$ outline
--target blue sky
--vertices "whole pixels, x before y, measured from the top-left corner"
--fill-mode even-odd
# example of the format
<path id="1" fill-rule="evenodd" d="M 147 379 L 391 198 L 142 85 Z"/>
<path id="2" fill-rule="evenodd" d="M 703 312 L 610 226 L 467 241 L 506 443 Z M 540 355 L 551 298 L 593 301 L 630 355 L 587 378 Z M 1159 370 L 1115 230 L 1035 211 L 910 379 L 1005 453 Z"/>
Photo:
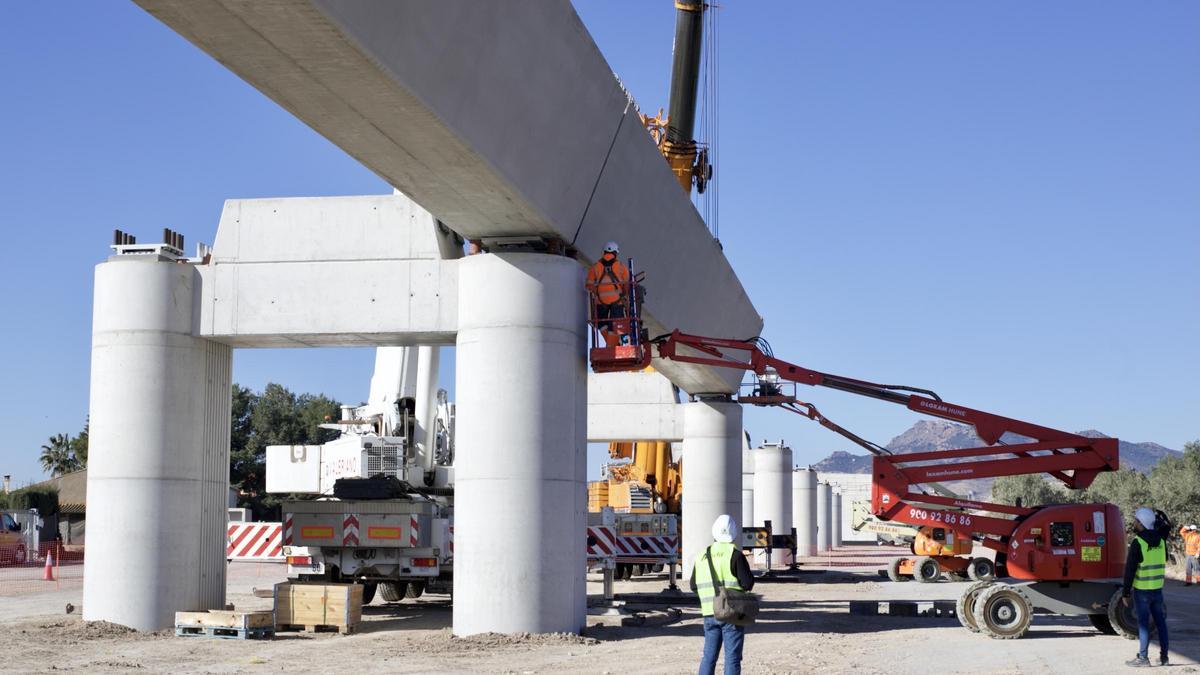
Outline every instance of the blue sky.
<path id="1" fill-rule="evenodd" d="M 1094 428 L 1135 441 L 1153 440 L 1175 448 L 1200 437 L 1197 343 L 1200 288 L 1200 40 L 1200 3 L 1124 3 L 1091 1 L 1043 3 L 724 3 L 721 12 L 720 204 L 722 244 L 767 323 L 766 334 L 779 356 L 818 370 L 935 389 L 951 401 L 1069 430 Z M 0 233 L 0 299 L 2 367 L 0 469 L 20 483 L 40 477 L 37 449 L 51 433 L 78 431 L 87 410 L 92 275 L 116 226 L 149 239 L 165 225 L 184 232 L 190 241 L 211 241 L 224 198 L 381 193 L 387 185 L 130 2 L 6 3 L 0 10 L 0 79 L 7 93 L 0 109 Z M 646 111 L 666 105 L 673 30 L 672 2 L 579 0 L 577 9 L 609 62 Z M 373 355 L 367 350 L 238 351 L 234 379 L 257 389 L 269 381 L 356 402 L 365 396 Z M 833 419 L 884 443 L 918 418 L 880 402 L 812 389 L 803 392 Z M 745 416 L 754 440 L 786 438 L 803 463 L 848 445 L 807 422 L 776 411 L 750 409 Z"/>

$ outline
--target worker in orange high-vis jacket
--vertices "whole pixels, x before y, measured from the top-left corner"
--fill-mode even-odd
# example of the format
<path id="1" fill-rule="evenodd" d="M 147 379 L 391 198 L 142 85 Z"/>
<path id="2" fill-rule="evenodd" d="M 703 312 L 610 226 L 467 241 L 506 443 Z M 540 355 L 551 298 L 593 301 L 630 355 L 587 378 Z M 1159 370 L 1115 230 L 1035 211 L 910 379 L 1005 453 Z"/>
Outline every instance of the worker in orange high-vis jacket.
<path id="1" fill-rule="evenodd" d="M 1186 564 L 1185 569 L 1185 586 L 1190 586 L 1193 582 L 1193 575 L 1200 577 L 1200 531 L 1195 524 L 1183 526 L 1180 530 L 1180 534 L 1184 541 L 1185 545 Z"/>
<path id="2" fill-rule="evenodd" d="M 597 326 L 607 345 L 612 346 L 621 343 L 628 331 L 627 327 L 613 320 L 626 318 L 626 307 L 628 302 L 629 270 L 618 260 L 619 250 L 618 243 L 609 241 L 605 246 L 602 256 L 589 270 L 587 277 L 587 286 L 595 303 Z"/>

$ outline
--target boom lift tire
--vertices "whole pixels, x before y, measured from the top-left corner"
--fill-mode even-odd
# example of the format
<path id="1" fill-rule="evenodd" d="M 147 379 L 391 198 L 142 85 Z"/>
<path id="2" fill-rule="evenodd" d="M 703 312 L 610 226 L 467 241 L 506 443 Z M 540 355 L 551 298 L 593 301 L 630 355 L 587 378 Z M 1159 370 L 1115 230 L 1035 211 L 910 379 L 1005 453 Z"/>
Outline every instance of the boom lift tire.
<path id="1" fill-rule="evenodd" d="M 922 556 L 915 561 L 913 567 L 913 577 L 916 581 L 924 583 L 933 583 L 939 581 L 941 577 L 941 567 L 937 560 L 928 556 Z"/>
<path id="2" fill-rule="evenodd" d="M 407 593 L 407 582 L 399 582 L 389 581 L 387 582 L 379 582 L 379 591 L 385 602 L 401 602 Z"/>
<path id="3" fill-rule="evenodd" d="M 424 582 L 418 581 L 411 581 L 407 583 L 404 597 L 410 599 L 416 599 L 421 597 L 425 591 L 426 585 Z"/>
<path id="4" fill-rule="evenodd" d="M 899 566 L 902 560 L 898 558 L 893 560 L 888 564 L 887 573 L 887 577 L 894 582 L 904 582 L 910 578 L 899 573 Z"/>
<path id="5" fill-rule="evenodd" d="M 956 602 L 956 616 L 963 627 L 973 633 L 979 633 L 980 629 L 975 620 L 974 609 L 978 599 L 982 592 L 993 585 L 993 581 L 980 581 L 969 586 L 959 597 Z"/>
<path id="6" fill-rule="evenodd" d="M 1103 634 L 1110 635 L 1118 635 L 1117 631 L 1113 626 L 1109 619 L 1107 614 L 1091 614 L 1087 616 L 1094 628 Z"/>
<path id="7" fill-rule="evenodd" d="M 376 595 L 378 584 L 373 582 L 365 582 L 363 585 L 363 592 L 362 603 L 364 606 L 370 604 Z"/>
<path id="8" fill-rule="evenodd" d="M 996 579 L 996 571 L 994 562 L 988 558 L 982 557 L 975 557 L 970 562 L 967 569 L 967 573 L 970 579 L 974 581 L 990 581 Z"/>
<path id="9" fill-rule="evenodd" d="M 1033 612 L 1032 605 L 1019 588 L 1008 584 L 998 583 L 980 593 L 974 608 L 974 619 L 980 631 L 995 639 L 1016 639 L 1022 637 L 1028 630 L 1032 620 Z"/>
<path id="10" fill-rule="evenodd" d="M 1122 604 L 1122 589 L 1118 588 L 1111 597 L 1108 604 L 1107 617 L 1110 626 L 1116 634 L 1127 639 L 1138 640 L 1138 629 L 1136 611 L 1132 595 L 1128 605 Z M 1156 626 L 1152 620 L 1149 627 L 1151 637 L 1155 636 L 1157 632 Z"/>

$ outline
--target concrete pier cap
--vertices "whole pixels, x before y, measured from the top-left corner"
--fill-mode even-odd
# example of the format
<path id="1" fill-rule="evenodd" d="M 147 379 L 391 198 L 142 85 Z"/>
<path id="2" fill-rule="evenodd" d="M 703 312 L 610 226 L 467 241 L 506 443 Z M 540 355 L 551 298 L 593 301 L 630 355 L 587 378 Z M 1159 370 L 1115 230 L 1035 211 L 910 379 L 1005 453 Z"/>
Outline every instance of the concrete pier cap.
<path id="1" fill-rule="evenodd" d="M 453 633 L 462 636 L 488 632 L 514 633 L 579 632 L 586 621 L 585 550 L 582 537 L 586 527 L 586 422 L 585 311 L 582 268 L 572 259 L 528 252 L 469 256 L 459 261 L 459 325 L 456 355 L 457 436 L 455 506 L 456 544 Z"/>

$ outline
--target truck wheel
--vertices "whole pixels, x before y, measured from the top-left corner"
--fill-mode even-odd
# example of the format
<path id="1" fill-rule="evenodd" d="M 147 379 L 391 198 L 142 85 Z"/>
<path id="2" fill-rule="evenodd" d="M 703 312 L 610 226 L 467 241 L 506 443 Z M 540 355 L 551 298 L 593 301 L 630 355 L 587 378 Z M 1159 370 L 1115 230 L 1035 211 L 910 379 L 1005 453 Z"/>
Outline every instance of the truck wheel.
<path id="1" fill-rule="evenodd" d="M 379 591 L 385 602 L 400 602 L 404 597 L 407 592 L 407 582 L 398 582 L 390 581 L 388 582 L 378 582 Z"/>
<path id="2" fill-rule="evenodd" d="M 1116 635 L 1117 633 L 1109 619 L 1107 614 L 1089 614 L 1088 618 L 1092 625 L 1100 632 L 1107 635 Z"/>
<path id="3" fill-rule="evenodd" d="M 990 581 L 995 579 L 996 575 L 995 565 L 990 559 L 982 557 L 976 557 L 971 560 L 968 565 L 967 572 L 970 579 L 974 581 Z"/>
<path id="4" fill-rule="evenodd" d="M 887 575 L 888 579 L 894 582 L 901 582 L 906 581 L 910 578 L 902 574 L 899 571 L 899 567 L 903 559 L 894 559 L 889 564 L 887 570 Z"/>
<path id="5" fill-rule="evenodd" d="M 941 576 L 941 567 L 937 560 L 928 556 L 922 556 L 915 561 L 914 566 L 914 579 L 923 583 L 931 583 L 939 581 Z"/>
<path id="6" fill-rule="evenodd" d="M 416 599 L 421 597 L 425 590 L 426 586 L 425 582 L 415 581 L 409 581 L 405 591 L 404 597 L 410 599 Z"/>
<path id="7" fill-rule="evenodd" d="M 976 633 L 980 632 L 980 628 L 975 621 L 974 610 L 976 602 L 983 591 L 992 585 L 991 581 L 975 582 L 965 590 L 956 601 L 956 615 L 961 625 L 971 632 Z"/>
<path id="8" fill-rule="evenodd" d="M 363 592 L 362 603 L 364 606 L 370 604 L 376 595 L 378 584 L 375 583 L 363 582 Z"/>
<path id="9" fill-rule="evenodd" d="M 1022 637 L 1028 630 L 1032 619 L 1032 605 L 1018 588 L 1005 584 L 995 584 L 982 592 L 976 600 L 974 611 L 975 622 L 982 632 L 995 639 L 1014 639 Z"/>

